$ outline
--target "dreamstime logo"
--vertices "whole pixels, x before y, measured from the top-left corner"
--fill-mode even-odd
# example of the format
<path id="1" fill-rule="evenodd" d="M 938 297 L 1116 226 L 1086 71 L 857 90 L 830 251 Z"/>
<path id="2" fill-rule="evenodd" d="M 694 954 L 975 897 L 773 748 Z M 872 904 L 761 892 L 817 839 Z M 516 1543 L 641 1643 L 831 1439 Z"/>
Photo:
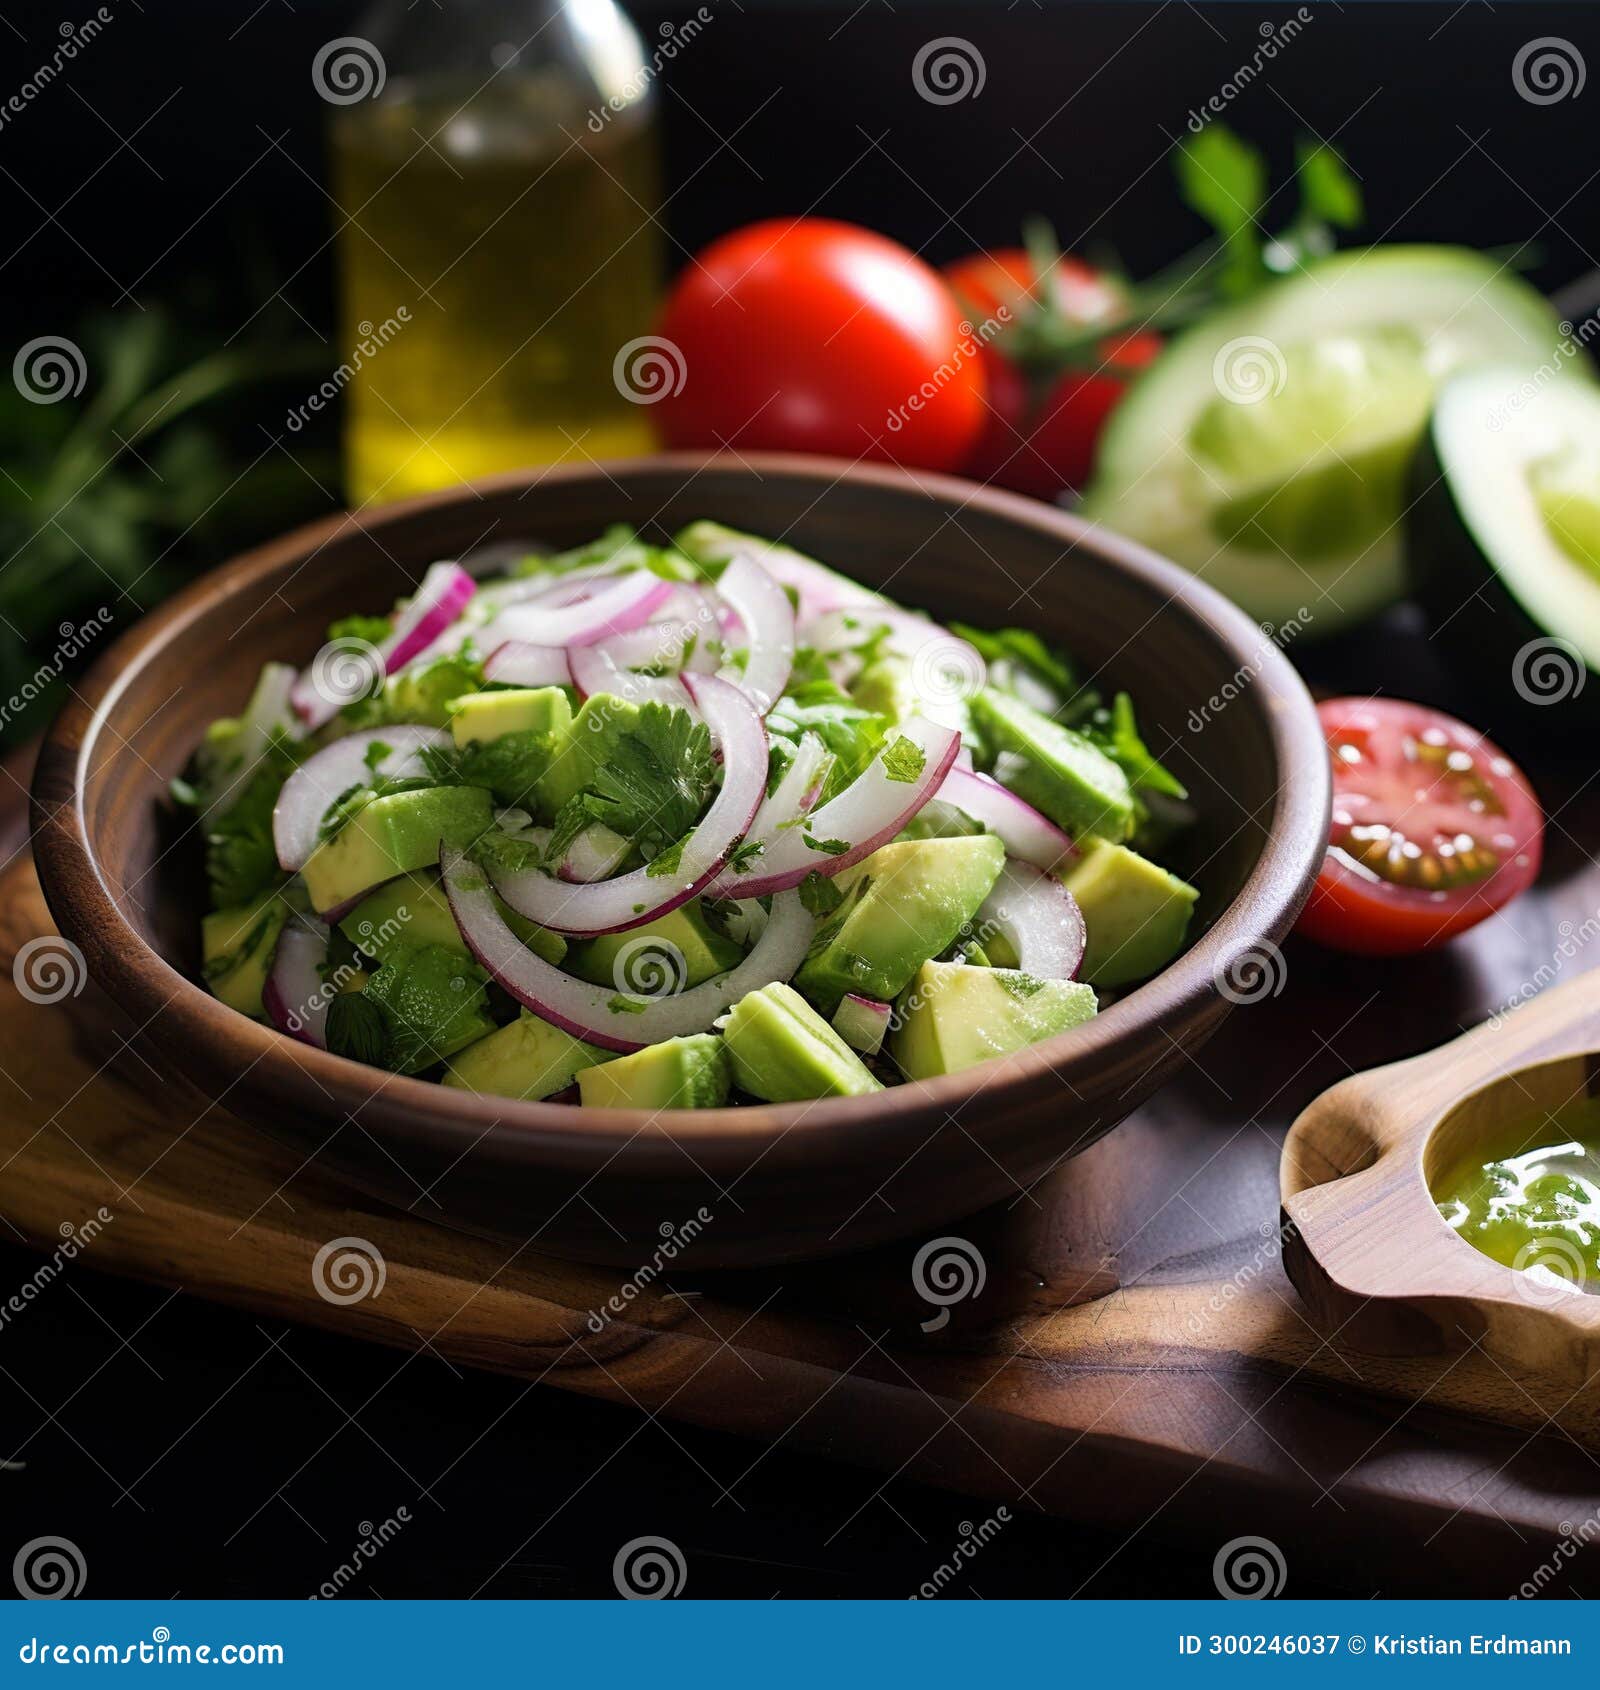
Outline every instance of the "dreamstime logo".
<path id="1" fill-rule="evenodd" d="M 653 404 L 682 392 L 687 380 L 687 365 L 683 352 L 673 341 L 660 336 L 642 336 L 628 342 L 618 350 L 613 363 L 613 380 L 619 394 L 636 404 Z"/>
<path id="2" fill-rule="evenodd" d="M 1243 336 L 1227 341 L 1214 355 L 1212 370 L 1213 382 L 1219 394 L 1231 404 L 1251 405 L 1276 396 L 1282 392 L 1287 380 L 1287 363 L 1281 350 L 1273 341 L 1261 336 Z"/>
<path id="3" fill-rule="evenodd" d="M 315 655 L 309 667 L 310 684 L 317 695 L 326 703 L 340 707 L 374 696 L 383 686 L 385 674 L 384 658 L 375 645 L 356 636 L 342 636 L 324 644 Z"/>
<path id="4" fill-rule="evenodd" d="M 599 1309 L 590 1312 L 586 1323 L 590 1331 L 596 1334 L 602 1333 L 608 1323 L 625 1315 L 631 1303 L 644 1294 L 695 1240 L 714 1217 L 703 1205 L 683 1223 L 661 1222 L 658 1228 L 659 1242 L 648 1261 L 640 1266 Z"/>
<path id="5" fill-rule="evenodd" d="M 1287 981 L 1287 964 L 1281 950 L 1269 940 L 1263 940 L 1241 948 L 1219 961 L 1213 973 L 1213 982 L 1220 995 L 1236 1006 L 1250 1005 L 1281 994 Z"/>
<path id="6" fill-rule="evenodd" d="M 1517 1289 L 1524 1299 L 1539 1306 L 1551 1306 L 1574 1294 L 1583 1294 L 1589 1270 L 1582 1252 L 1570 1240 L 1559 1237 L 1532 1238 L 1518 1250 L 1511 1265 L 1519 1274 Z"/>
<path id="7" fill-rule="evenodd" d="M 361 1521 L 358 1528 L 360 1539 L 346 1561 L 342 1562 L 309 1599 L 335 1599 L 359 1574 L 365 1565 L 375 1559 L 379 1551 L 388 1545 L 412 1519 L 408 1507 L 402 1505 L 388 1518 L 376 1526 L 369 1520 Z"/>
<path id="8" fill-rule="evenodd" d="M 377 356 L 413 319 L 408 306 L 398 305 L 392 314 L 376 325 L 369 319 L 362 319 L 356 327 L 360 338 L 349 354 L 316 389 L 286 414 L 285 426 L 292 433 L 299 433 L 313 416 L 323 411 L 373 358 Z"/>
<path id="9" fill-rule="evenodd" d="M 13 1572 L 15 1587 L 22 1598 L 28 1600 L 62 1600 L 80 1595 L 86 1583 L 87 1573 L 86 1561 L 80 1549 L 70 1541 L 60 1537 L 41 1537 L 24 1544 L 14 1557 Z"/>
<path id="10" fill-rule="evenodd" d="M 672 942 L 656 936 L 639 936 L 623 945 L 616 956 L 613 968 L 613 982 L 617 993 L 633 998 L 653 1001 L 677 995 L 683 991 L 687 982 L 688 964 L 683 952 Z"/>
<path id="11" fill-rule="evenodd" d="M 1241 63 L 1215 93 L 1203 103 L 1200 109 L 1190 109 L 1187 126 L 1192 134 L 1199 135 L 1210 120 L 1223 114 L 1229 104 L 1264 72 L 1280 51 L 1296 39 L 1304 26 L 1314 19 L 1308 6 L 1301 5 L 1293 17 L 1277 25 L 1265 20 L 1258 25 L 1259 44 L 1249 60 Z"/>
<path id="12" fill-rule="evenodd" d="M 982 690 L 987 678 L 987 667 L 983 658 L 971 644 L 952 635 L 938 634 L 924 641 L 913 654 L 910 673 L 911 684 L 919 697 L 936 704 L 964 702 Z"/>
<path id="13" fill-rule="evenodd" d="M 367 1240 L 357 1237 L 341 1237 L 324 1244 L 317 1252 L 313 1261 L 311 1277 L 317 1293 L 328 1303 L 344 1306 L 381 1295 L 386 1282 L 386 1262 L 378 1248 Z"/>
<path id="14" fill-rule="evenodd" d="M 1586 79 L 1586 65 L 1583 55 L 1573 43 L 1563 38 L 1548 36 L 1530 40 L 1519 49 L 1513 61 L 1512 78 L 1516 91 L 1525 101 L 1537 105 L 1548 105 L 1581 95 Z"/>
<path id="15" fill-rule="evenodd" d="M 950 1306 L 981 1294 L 986 1283 L 986 1264 L 977 1246 L 965 1239 L 951 1236 L 928 1241 L 918 1251 L 912 1265 L 912 1281 L 917 1294 L 926 1302 L 939 1308 L 938 1314 L 920 1324 L 925 1334 L 940 1330 L 948 1323 Z"/>
<path id="16" fill-rule="evenodd" d="M 1541 706 L 1561 703 L 1582 693 L 1587 677 L 1587 669 L 1578 647 L 1560 636 L 1545 636 L 1528 641 L 1516 653 L 1512 662 L 1512 683 L 1517 695 L 1529 704 Z"/>
<path id="17" fill-rule="evenodd" d="M 1260 1600 L 1275 1597 L 1281 1593 L 1286 1583 L 1287 1569 L 1283 1552 L 1271 1541 L 1262 1537 L 1246 1536 L 1231 1540 L 1219 1549 L 1213 1563 L 1213 1579 L 1219 1594 L 1227 1600 Z"/>
<path id="18" fill-rule="evenodd" d="M 687 1567 L 682 1551 L 669 1540 L 661 1537 L 645 1536 L 630 1541 L 619 1549 L 613 1561 L 613 1580 L 619 1595 L 628 1600 L 663 1600 L 681 1595 L 686 1583 Z"/>
<path id="19" fill-rule="evenodd" d="M 75 398 L 82 392 L 87 380 L 87 366 L 83 352 L 74 341 L 60 336 L 43 336 L 31 340 L 20 348 L 13 361 L 13 382 L 22 397 L 35 404 L 54 404 L 66 398 Z"/>
<path id="20" fill-rule="evenodd" d="M 986 83 L 986 62 L 974 43 L 960 37 L 948 36 L 930 40 L 919 49 L 913 60 L 912 79 L 917 92 L 924 100 L 937 105 L 950 105 L 966 99 L 979 97 Z"/>
<path id="21" fill-rule="evenodd" d="M 87 981 L 88 973 L 84 955 L 74 943 L 60 936 L 52 934 L 31 939 L 19 948 L 13 962 L 13 981 L 20 995 L 30 1003 L 43 1006 L 59 1003 L 69 996 L 76 997 L 81 994 Z"/>
<path id="22" fill-rule="evenodd" d="M 695 40 L 705 25 L 712 21 L 714 15 L 707 6 L 701 4 L 693 16 L 680 25 L 664 20 L 658 27 L 659 41 L 651 55 L 649 63 L 641 65 L 616 88 L 603 107 L 591 110 L 588 117 L 588 128 L 599 135 L 614 116 L 627 110 L 646 90 L 665 64 L 674 60 L 680 51 Z"/>
<path id="23" fill-rule="evenodd" d="M 318 50 L 313 61 L 312 80 L 318 94 L 327 102 L 337 105 L 350 105 L 380 95 L 386 83 L 386 64 L 381 52 L 372 42 L 360 37 L 344 37 L 331 40 Z"/>

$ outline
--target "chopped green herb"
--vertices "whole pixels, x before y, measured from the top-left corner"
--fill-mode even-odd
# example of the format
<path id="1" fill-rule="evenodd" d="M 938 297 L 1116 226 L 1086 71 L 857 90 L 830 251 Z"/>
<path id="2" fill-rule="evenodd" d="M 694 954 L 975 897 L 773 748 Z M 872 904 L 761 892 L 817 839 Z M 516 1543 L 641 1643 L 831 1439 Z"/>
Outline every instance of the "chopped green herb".
<path id="1" fill-rule="evenodd" d="M 377 1066 L 384 1066 L 388 1043 L 388 1029 L 383 1011 L 375 1001 L 368 1001 L 365 992 L 341 992 L 329 1002 L 325 1028 L 326 1047 L 335 1054 Z"/>
<path id="2" fill-rule="evenodd" d="M 886 745 L 882 753 L 882 764 L 888 780 L 899 783 L 910 783 L 919 779 L 926 765 L 926 755 L 913 741 L 904 735 L 899 735 Z"/>
<path id="3" fill-rule="evenodd" d="M 820 918 L 829 915 L 843 903 L 845 897 L 832 880 L 813 869 L 799 884 L 798 891 L 802 904 L 811 915 Z"/>
<path id="4" fill-rule="evenodd" d="M 685 840 L 680 840 L 653 858 L 649 863 L 646 870 L 648 877 L 667 877 L 679 872 Z"/>
<path id="5" fill-rule="evenodd" d="M 746 840 L 736 847 L 729 857 L 729 864 L 737 873 L 747 873 L 764 851 L 764 843 L 758 840 L 752 841 Z"/>
<path id="6" fill-rule="evenodd" d="M 607 1005 L 608 1011 L 613 1014 L 643 1014 L 647 1006 L 645 1001 L 624 996 L 619 994 L 609 999 Z"/>
<path id="7" fill-rule="evenodd" d="M 806 833 L 802 838 L 809 849 L 831 855 L 841 855 L 850 849 L 850 842 L 838 839 L 818 840 Z"/>

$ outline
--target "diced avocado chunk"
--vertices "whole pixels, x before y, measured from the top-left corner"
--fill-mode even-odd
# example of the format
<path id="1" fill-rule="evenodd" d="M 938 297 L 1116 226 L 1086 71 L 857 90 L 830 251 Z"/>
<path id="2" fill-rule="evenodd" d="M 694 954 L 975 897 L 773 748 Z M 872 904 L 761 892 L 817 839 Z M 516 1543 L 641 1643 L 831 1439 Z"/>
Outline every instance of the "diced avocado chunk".
<path id="1" fill-rule="evenodd" d="M 833 1027 L 853 1049 L 864 1055 L 875 1055 L 880 1051 L 889 1026 L 891 1011 L 887 1003 L 852 994 L 843 997 L 833 1017 Z"/>
<path id="2" fill-rule="evenodd" d="M 629 930 L 573 943 L 564 966 L 580 979 L 624 993 L 671 994 L 700 984 L 739 964 L 745 953 L 739 945 L 710 926 L 698 900 L 692 900 L 660 917 Z"/>
<path id="3" fill-rule="evenodd" d="M 611 694 L 597 693 L 588 697 L 562 736 L 558 734 L 548 767 L 540 781 L 538 791 L 542 807 L 553 817 L 567 800 L 586 789 L 618 738 L 637 725 L 638 707 Z"/>
<path id="4" fill-rule="evenodd" d="M 1041 980 L 1018 971 L 930 961 L 925 963 L 897 1008 L 898 1023 L 890 1039 L 890 1055 L 908 1080 L 958 1072 L 988 1059 L 1011 1053 L 1082 1023 L 1096 1014 L 1096 995 L 1088 985 L 1071 981 Z"/>
<path id="5" fill-rule="evenodd" d="M 1015 754 L 1004 774 L 1005 784 L 1079 840 L 1090 835 L 1119 840 L 1127 838 L 1135 823 L 1136 807 L 1130 784 L 1122 768 L 1088 739 L 1020 701 L 986 686 L 969 703 L 973 720 L 992 749 Z"/>
<path id="6" fill-rule="evenodd" d="M 338 923 L 341 931 L 360 950 L 381 963 L 400 944 L 434 944 L 454 949 L 464 956 L 469 954 L 437 874 L 423 870 L 401 876 L 377 888 Z M 561 965 L 567 952 L 563 936 L 537 926 L 496 898 L 499 913 L 516 934 L 537 955 L 553 965 Z"/>
<path id="7" fill-rule="evenodd" d="M 730 1063 L 723 1041 L 714 1035 L 703 1034 L 669 1039 L 639 1051 L 577 1072 L 582 1105 L 589 1108 L 688 1109 L 722 1107 L 728 1100 L 731 1083 Z"/>
<path id="8" fill-rule="evenodd" d="M 327 911 L 402 873 L 438 863 L 441 840 L 460 847 L 472 843 L 493 825 L 492 797 L 483 787 L 445 786 L 401 792 L 373 800 L 311 854 L 301 872 L 314 909 Z"/>
<path id="9" fill-rule="evenodd" d="M 1184 945 L 1197 889 L 1126 846 L 1091 841 L 1084 853 L 1061 877 L 1082 911 L 1088 939 L 1078 973 L 1098 986 L 1113 987 L 1144 978 L 1166 966 Z"/>
<path id="10" fill-rule="evenodd" d="M 204 976 L 212 992 L 228 1006 L 248 1016 L 263 1018 L 262 991 L 280 931 L 289 912 L 289 904 L 277 891 L 246 904 L 209 913 L 202 921 Z"/>
<path id="11" fill-rule="evenodd" d="M 402 1073 L 420 1073 L 495 1031 L 495 1024 L 488 1011 L 485 972 L 450 946 L 412 944 L 396 947 L 377 971 L 368 976 L 361 996 L 382 1014 L 385 1038 L 381 1065 Z M 330 1031 L 330 1049 L 336 1043 Z"/>
<path id="12" fill-rule="evenodd" d="M 567 735 L 573 719 L 569 701 L 564 689 L 553 687 L 513 689 L 468 694 L 451 702 L 451 731 L 458 749 L 475 742 L 488 742 L 506 734 L 533 732 Z"/>
<path id="13" fill-rule="evenodd" d="M 542 1099 L 569 1087 L 579 1071 L 606 1061 L 612 1053 L 580 1040 L 526 1012 L 519 1019 L 477 1041 L 454 1056 L 442 1080 L 446 1086 L 528 1100 Z"/>
<path id="14" fill-rule="evenodd" d="M 885 1000 L 896 998 L 924 962 L 948 948 L 991 891 L 1005 859 L 1004 845 L 992 834 L 958 838 L 903 841 L 885 846 L 836 878 L 835 884 L 845 895 L 845 902 L 819 927 L 795 980 L 796 988 L 829 1015 L 847 992 Z"/>
<path id="15" fill-rule="evenodd" d="M 724 1036 L 737 1086 L 751 1095 L 772 1102 L 867 1094 L 883 1089 L 855 1052 L 790 986 L 776 982 L 744 996 L 729 1013 L 724 1024 Z"/>
<path id="16" fill-rule="evenodd" d="M 865 667 L 850 686 L 852 700 L 863 708 L 884 715 L 891 724 L 902 722 L 919 711 L 921 702 L 913 681 L 911 665 L 902 657 L 890 655 L 876 659 Z"/>

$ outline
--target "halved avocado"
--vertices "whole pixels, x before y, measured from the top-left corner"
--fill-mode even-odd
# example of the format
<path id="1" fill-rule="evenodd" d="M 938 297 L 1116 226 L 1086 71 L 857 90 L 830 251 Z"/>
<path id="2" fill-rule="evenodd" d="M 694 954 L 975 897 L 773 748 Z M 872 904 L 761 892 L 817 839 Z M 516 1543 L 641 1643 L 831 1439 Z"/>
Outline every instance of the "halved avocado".
<path id="1" fill-rule="evenodd" d="M 1405 542 L 1415 589 L 1430 613 L 1437 637 L 1502 718 L 1520 718 L 1560 731 L 1578 720 L 1600 721 L 1600 681 L 1588 672 L 1600 668 L 1600 389 L 1583 382 L 1545 380 L 1519 366 L 1500 365 L 1463 372 L 1443 385 L 1415 465 Z"/>

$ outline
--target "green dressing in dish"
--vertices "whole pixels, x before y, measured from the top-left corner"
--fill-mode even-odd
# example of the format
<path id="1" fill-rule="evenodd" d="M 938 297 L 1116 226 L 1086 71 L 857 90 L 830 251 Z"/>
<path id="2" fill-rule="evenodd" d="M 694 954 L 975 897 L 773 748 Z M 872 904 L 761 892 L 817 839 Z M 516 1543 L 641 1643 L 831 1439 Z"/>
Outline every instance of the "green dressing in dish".
<path id="1" fill-rule="evenodd" d="M 1462 1237 L 1492 1259 L 1550 1280 L 1559 1278 L 1576 1290 L 1600 1283 L 1600 1099 L 1579 1099 L 1547 1117 L 1544 1145 L 1487 1161 L 1472 1160 L 1459 1165 L 1435 1188 L 1440 1214 Z"/>

